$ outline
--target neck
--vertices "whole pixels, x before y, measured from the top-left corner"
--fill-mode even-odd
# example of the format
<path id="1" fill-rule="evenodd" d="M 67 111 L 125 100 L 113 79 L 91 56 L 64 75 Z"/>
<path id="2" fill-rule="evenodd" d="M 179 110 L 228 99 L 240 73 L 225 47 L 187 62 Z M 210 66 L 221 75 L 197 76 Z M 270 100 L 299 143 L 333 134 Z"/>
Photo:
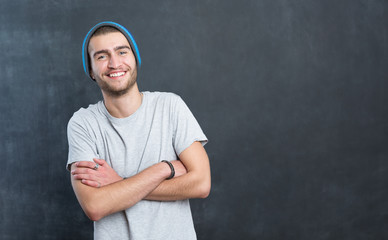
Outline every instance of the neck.
<path id="1" fill-rule="evenodd" d="M 137 84 L 135 83 L 130 90 L 126 93 L 120 96 L 112 96 L 107 94 L 102 91 L 105 106 L 110 114 L 114 117 L 119 118 L 124 118 L 128 117 L 134 113 L 141 106 L 142 102 L 142 93 L 139 92 Z"/>

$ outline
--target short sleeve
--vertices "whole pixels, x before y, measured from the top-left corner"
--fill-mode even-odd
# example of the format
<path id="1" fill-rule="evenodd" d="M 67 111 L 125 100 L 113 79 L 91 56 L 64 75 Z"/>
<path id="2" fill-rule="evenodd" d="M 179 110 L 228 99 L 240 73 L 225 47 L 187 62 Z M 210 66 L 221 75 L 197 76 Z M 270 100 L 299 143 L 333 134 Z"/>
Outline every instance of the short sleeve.
<path id="1" fill-rule="evenodd" d="M 205 145 L 208 141 L 208 140 L 194 116 L 183 100 L 177 95 L 176 103 L 173 111 L 174 135 L 173 142 L 176 153 L 178 156 L 189 146 L 196 141 L 201 142 L 202 145 Z"/>
<path id="2" fill-rule="evenodd" d="M 68 160 L 66 167 L 69 171 L 72 163 L 80 161 L 91 161 L 98 156 L 96 145 L 90 134 L 87 130 L 86 124 L 82 121 L 83 120 L 75 115 L 70 119 L 67 128 L 67 132 L 69 149 Z"/>

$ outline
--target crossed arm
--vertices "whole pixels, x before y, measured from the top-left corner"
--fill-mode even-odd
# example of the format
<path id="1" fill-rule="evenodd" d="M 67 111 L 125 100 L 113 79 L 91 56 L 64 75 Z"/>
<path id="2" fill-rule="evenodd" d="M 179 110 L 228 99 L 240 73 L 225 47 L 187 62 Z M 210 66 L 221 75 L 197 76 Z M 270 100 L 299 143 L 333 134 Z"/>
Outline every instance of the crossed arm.
<path id="1" fill-rule="evenodd" d="M 102 169 L 92 170 L 95 164 L 88 162 L 80 162 L 76 163 L 71 166 L 71 179 L 72 185 L 78 200 L 85 213 L 91 220 L 96 221 L 106 216 L 129 208 L 141 200 L 171 201 L 192 198 L 203 198 L 207 197 L 210 191 L 211 182 L 209 160 L 205 150 L 200 142 L 194 142 L 191 146 L 184 150 L 179 156 L 180 161 L 172 161 L 177 173 L 176 177 L 170 180 L 166 180 L 170 175 L 171 171 L 168 165 L 162 162 L 158 163 L 127 179 L 123 179 L 116 174 L 107 164 L 102 162 Z M 97 188 L 97 182 L 101 183 L 102 187 Z M 103 169 L 103 174 L 96 174 Z"/>

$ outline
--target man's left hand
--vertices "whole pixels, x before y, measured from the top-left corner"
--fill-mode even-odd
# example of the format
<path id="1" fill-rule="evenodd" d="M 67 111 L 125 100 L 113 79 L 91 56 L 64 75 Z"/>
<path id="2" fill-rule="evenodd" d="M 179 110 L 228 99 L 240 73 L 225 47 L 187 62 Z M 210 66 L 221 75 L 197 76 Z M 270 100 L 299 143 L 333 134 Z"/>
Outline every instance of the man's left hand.
<path id="1" fill-rule="evenodd" d="M 95 162 L 87 161 L 81 161 L 75 163 L 76 169 L 71 172 L 74 178 L 74 179 L 81 180 L 82 183 L 89 186 L 99 188 L 97 187 L 102 187 L 113 183 L 124 179 L 118 175 L 106 162 L 105 160 L 96 158 L 92 160 Z"/>

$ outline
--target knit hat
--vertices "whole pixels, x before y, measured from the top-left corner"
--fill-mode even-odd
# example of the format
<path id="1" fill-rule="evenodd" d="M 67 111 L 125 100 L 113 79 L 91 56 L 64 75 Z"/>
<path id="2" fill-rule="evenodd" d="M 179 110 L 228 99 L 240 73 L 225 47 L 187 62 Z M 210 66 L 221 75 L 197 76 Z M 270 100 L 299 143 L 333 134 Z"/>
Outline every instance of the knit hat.
<path id="1" fill-rule="evenodd" d="M 90 60 L 88 56 L 88 47 L 91 36 L 97 31 L 100 27 L 109 26 L 116 28 L 118 30 L 125 36 L 129 43 L 136 60 L 137 65 L 137 69 L 139 69 L 141 65 L 141 60 L 138 48 L 136 43 L 130 32 L 124 27 L 121 25 L 117 23 L 109 21 L 107 21 L 99 23 L 90 29 L 85 38 L 83 42 L 82 51 L 82 58 L 84 70 L 87 76 L 93 80 L 95 81 L 90 75 L 89 69 L 90 67 Z"/>

